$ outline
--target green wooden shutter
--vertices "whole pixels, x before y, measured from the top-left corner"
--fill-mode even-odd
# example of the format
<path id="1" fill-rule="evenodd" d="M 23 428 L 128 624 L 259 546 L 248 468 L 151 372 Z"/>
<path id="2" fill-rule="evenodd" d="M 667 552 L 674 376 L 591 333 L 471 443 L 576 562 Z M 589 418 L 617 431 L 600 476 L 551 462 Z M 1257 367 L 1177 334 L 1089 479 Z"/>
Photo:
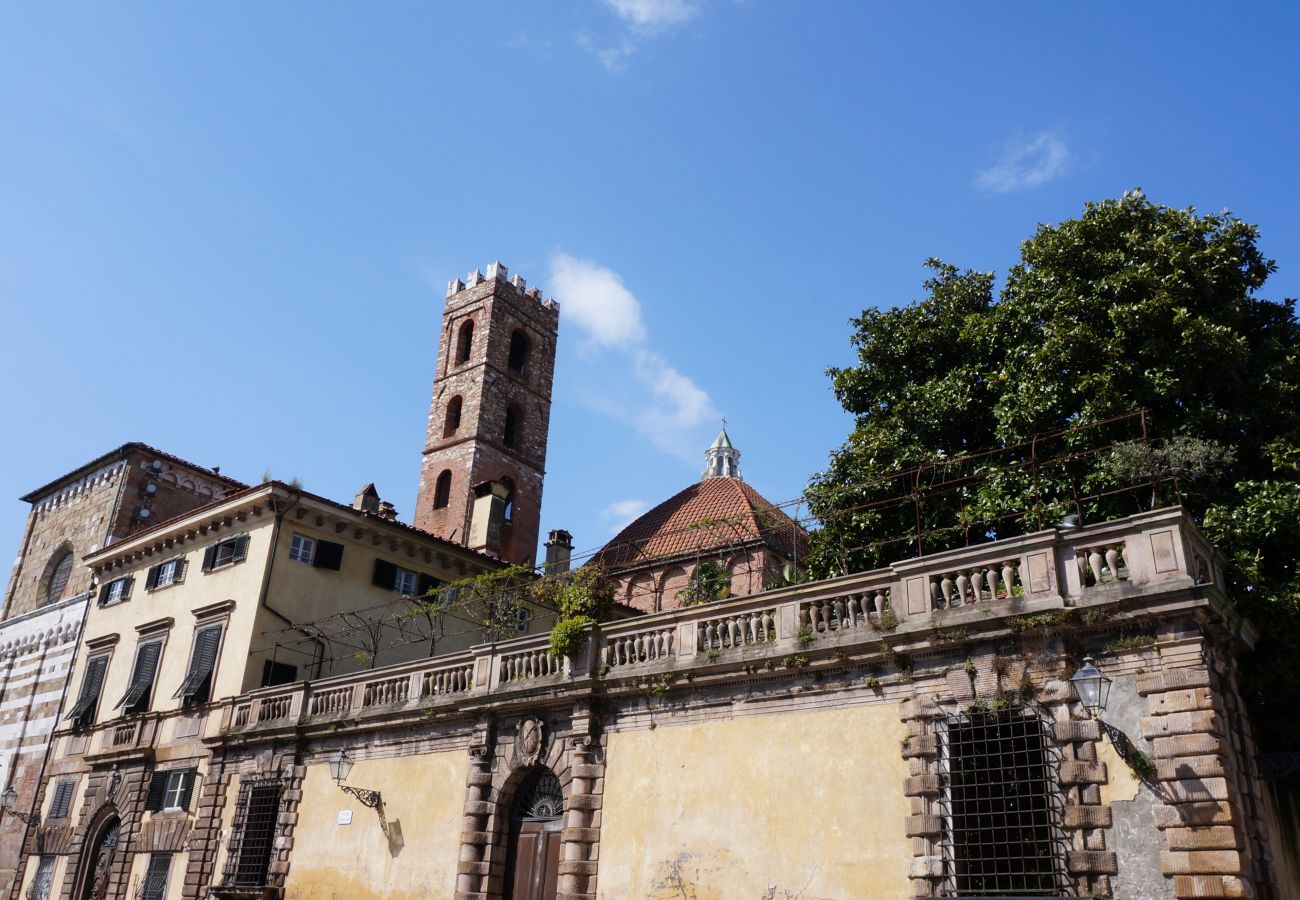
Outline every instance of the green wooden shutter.
<path id="1" fill-rule="evenodd" d="M 130 598 L 134 581 L 134 576 L 127 576 L 124 580 L 123 588 L 120 599 L 124 601 Z"/>
<path id="2" fill-rule="evenodd" d="M 417 597 L 426 598 L 431 592 L 442 584 L 438 579 L 423 573 L 417 573 Z"/>
<path id="3" fill-rule="evenodd" d="M 321 540 L 316 542 L 316 550 L 312 565 L 318 568 L 336 571 L 340 570 L 344 548 L 342 544 Z"/>
<path id="4" fill-rule="evenodd" d="M 56 785 L 55 794 L 50 809 L 48 818 L 53 819 L 65 818 L 69 812 L 75 784 L 75 780 L 61 780 Z"/>
<path id="5" fill-rule="evenodd" d="M 163 808 L 169 772 L 165 771 L 155 771 L 152 775 L 146 801 L 146 811 L 158 811 Z"/>
<path id="6" fill-rule="evenodd" d="M 378 557 L 375 561 L 372 579 L 373 584 L 389 590 L 394 590 L 397 572 L 397 565 Z"/>
<path id="7" fill-rule="evenodd" d="M 213 566 L 217 547 L 217 545 L 213 544 L 205 549 L 202 566 L 204 572 L 211 570 Z"/>
<path id="8" fill-rule="evenodd" d="M 93 713 L 98 701 L 108 661 L 107 656 L 99 656 L 89 660 L 79 696 L 66 718 L 80 725 L 90 724 L 93 719 Z"/>
<path id="9" fill-rule="evenodd" d="M 204 682 L 213 672 L 222 631 L 222 626 L 210 626 L 199 631 L 196 635 L 188 673 L 180 688 L 174 696 L 188 698 L 198 693 Z"/>
<path id="10" fill-rule="evenodd" d="M 179 805 L 181 809 L 190 810 L 197 777 L 197 768 L 190 768 L 186 773 Z"/>
<path id="11" fill-rule="evenodd" d="M 127 711 L 137 711 L 132 709 L 147 693 L 152 688 L 162 647 L 160 640 L 142 645 L 137 654 L 130 684 L 126 693 L 116 708 L 126 707 Z"/>
<path id="12" fill-rule="evenodd" d="M 246 559 L 250 539 L 248 535 L 241 535 L 233 539 L 233 553 L 232 562 L 238 562 Z"/>
<path id="13" fill-rule="evenodd" d="M 148 571 L 146 579 L 146 589 L 151 590 L 155 589 L 158 581 L 163 564 L 159 564 L 151 567 Z"/>

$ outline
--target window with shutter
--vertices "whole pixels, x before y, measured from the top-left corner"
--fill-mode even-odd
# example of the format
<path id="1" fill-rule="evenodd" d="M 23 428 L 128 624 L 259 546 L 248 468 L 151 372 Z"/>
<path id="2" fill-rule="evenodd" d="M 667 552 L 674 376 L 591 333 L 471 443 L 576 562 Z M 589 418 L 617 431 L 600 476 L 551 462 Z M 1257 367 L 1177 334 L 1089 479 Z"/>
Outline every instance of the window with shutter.
<path id="1" fill-rule="evenodd" d="M 181 581 L 184 573 L 185 561 L 183 557 L 179 557 L 160 564 L 150 571 L 150 576 L 153 580 L 153 584 L 146 586 L 158 589 L 166 587 Z M 153 570 L 157 570 L 156 577 Z"/>
<path id="2" fill-rule="evenodd" d="M 317 541 L 313 565 L 318 568 L 335 571 L 340 570 L 344 548 L 342 544 L 322 540 Z"/>
<path id="3" fill-rule="evenodd" d="M 153 641 L 140 646 L 137 652 L 130 683 L 126 693 L 116 706 L 125 707 L 125 713 L 135 713 L 147 710 L 151 699 L 153 685 L 162 648 L 162 641 Z"/>
<path id="4" fill-rule="evenodd" d="M 295 561 L 306 564 L 312 564 L 316 546 L 316 540 L 300 534 L 293 534 L 289 551 L 289 559 Z"/>
<path id="5" fill-rule="evenodd" d="M 162 568 L 162 563 L 151 567 L 148 571 L 146 579 L 146 590 L 154 590 L 158 584 L 159 574 Z"/>
<path id="6" fill-rule="evenodd" d="M 150 855 L 148 869 L 140 893 L 141 900 L 164 900 L 172 857 L 172 853 L 154 853 Z"/>
<path id="7" fill-rule="evenodd" d="M 204 564 L 204 570 L 209 571 L 222 568 L 246 560 L 249 543 L 249 536 L 245 534 L 227 538 L 211 546 L 205 551 Z"/>
<path id="8" fill-rule="evenodd" d="M 82 727 L 93 724 L 108 661 L 108 655 L 93 658 L 88 661 L 80 692 L 66 719 L 73 722 L 74 726 Z"/>
<path id="9" fill-rule="evenodd" d="M 146 811 L 155 812 L 162 809 L 170 773 L 165 771 L 155 771 L 151 777 L 150 784 L 145 807 Z"/>
<path id="10" fill-rule="evenodd" d="M 49 819 L 59 819 L 67 817 L 69 814 L 76 782 L 70 779 L 57 781 L 48 816 Z"/>
<path id="11" fill-rule="evenodd" d="M 417 585 L 416 592 L 418 597 L 427 597 L 442 584 L 438 579 L 423 573 L 419 573 L 417 577 Z"/>
<path id="12" fill-rule="evenodd" d="M 186 704 L 203 703 L 210 699 L 213 675 L 222 632 L 222 625 L 204 627 L 197 632 L 187 675 L 180 688 L 174 696 L 183 698 Z"/>
<path id="13" fill-rule="evenodd" d="M 99 598 L 99 605 L 108 606 L 129 599 L 132 585 L 134 579 L 130 576 L 125 576 L 106 583 L 101 588 Z"/>

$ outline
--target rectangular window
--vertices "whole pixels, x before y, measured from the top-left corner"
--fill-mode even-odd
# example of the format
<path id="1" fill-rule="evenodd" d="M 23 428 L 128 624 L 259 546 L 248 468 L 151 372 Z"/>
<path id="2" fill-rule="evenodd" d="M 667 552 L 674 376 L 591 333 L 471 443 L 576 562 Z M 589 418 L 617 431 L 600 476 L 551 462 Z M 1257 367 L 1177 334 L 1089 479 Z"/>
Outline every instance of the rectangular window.
<path id="1" fill-rule="evenodd" d="M 116 707 L 124 709 L 124 713 L 128 714 L 141 712 L 149 709 L 154 681 L 163 644 L 160 640 L 142 644 L 138 648 L 130 681 L 127 691 Z"/>
<path id="2" fill-rule="evenodd" d="M 38 867 L 28 896 L 34 900 L 49 900 L 55 865 L 57 857 L 53 856 L 42 856 L 39 861 Z"/>
<path id="3" fill-rule="evenodd" d="M 235 564 L 246 559 L 249 542 L 249 536 L 245 534 L 230 537 L 208 547 L 205 551 L 203 565 L 203 570 L 207 572 Z"/>
<path id="4" fill-rule="evenodd" d="M 221 625 L 202 627 L 196 633 L 189 666 L 186 677 L 178 691 L 174 696 L 182 699 L 186 705 L 205 703 L 211 698 L 213 676 L 223 629 Z"/>
<path id="5" fill-rule="evenodd" d="M 416 574 L 408 570 L 397 568 L 393 588 L 398 593 L 406 595 L 411 595 L 415 593 L 416 585 Z"/>
<path id="6" fill-rule="evenodd" d="M 517 628 L 520 633 L 528 633 L 532 615 L 531 610 L 524 606 L 516 607 L 515 614 Z"/>
<path id="7" fill-rule="evenodd" d="M 372 580 L 373 584 L 402 594 L 411 595 L 422 593 L 425 588 L 435 587 L 438 582 L 431 578 L 400 567 L 386 560 L 376 558 Z"/>
<path id="8" fill-rule="evenodd" d="M 335 571 L 340 570 L 344 548 L 342 544 L 321 540 L 317 540 L 312 564 L 317 568 Z"/>
<path id="9" fill-rule="evenodd" d="M 101 655 L 88 660 L 77 701 L 73 704 L 66 718 L 76 727 L 85 727 L 94 723 L 108 661 L 108 655 Z"/>
<path id="10" fill-rule="evenodd" d="M 69 814 L 75 788 L 75 779 L 61 779 L 56 783 L 54 793 L 47 818 L 52 820 L 66 818 Z"/>
<path id="11" fill-rule="evenodd" d="M 952 861 L 947 892 L 956 896 L 1062 896 L 1070 891 L 1064 868 L 1064 853 L 1044 726 L 1039 717 L 1027 710 L 1013 709 L 992 713 L 975 713 L 950 719 L 941 734 L 943 745 L 939 761 L 946 766 L 947 848 Z"/>
<path id="12" fill-rule="evenodd" d="M 182 557 L 177 557 L 154 566 L 149 569 L 146 581 L 146 590 L 154 590 L 166 587 L 179 582 L 183 579 L 186 560 Z"/>
<path id="13" fill-rule="evenodd" d="M 144 883 L 140 892 L 141 900 L 164 900 L 172 857 L 172 853 L 154 853 L 150 855 L 148 868 Z"/>
<path id="14" fill-rule="evenodd" d="M 235 836 L 228 858 L 226 875 L 228 881 L 240 886 L 262 886 L 266 884 L 275 835 L 280 803 L 281 787 L 279 783 L 251 783 L 242 785 L 236 813 Z"/>
<path id="15" fill-rule="evenodd" d="M 293 534 L 289 554 L 291 560 L 310 565 L 314 561 L 315 540 L 299 534 Z"/>
<path id="16" fill-rule="evenodd" d="M 145 807 L 147 811 L 154 812 L 164 810 L 189 809 L 196 780 L 197 768 L 187 768 L 153 772 L 151 779 Z"/>
<path id="17" fill-rule="evenodd" d="M 101 585 L 98 602 L 100 606 L 112 605 L 129 599 L 134 578 L 130 576 L 123 576 Z"/>

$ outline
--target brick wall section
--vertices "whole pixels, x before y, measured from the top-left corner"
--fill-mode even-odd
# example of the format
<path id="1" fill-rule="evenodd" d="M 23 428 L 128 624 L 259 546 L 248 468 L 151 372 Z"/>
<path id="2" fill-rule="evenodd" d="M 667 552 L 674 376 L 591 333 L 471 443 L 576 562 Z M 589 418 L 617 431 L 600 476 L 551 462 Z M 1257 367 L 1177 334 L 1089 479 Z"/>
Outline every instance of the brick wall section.
<path id="1" fill-rule="evenodd" d="M 469 285 L 452 282 L 445 306 L 414 521 L 415 526 L 463 544 L 468 540 L 474 485 L 507 477 L 516 485 L 512 521 L 503 530 L 500 557 L 514 563 L 531 563 L 536 555 L 560 307 L 552 301 L 542 302 L 540 292 L 526 290 L 524 279 L 507 280 L 505 267 L 495 264 L 487 268 L 487 277 L 472 272 Z M 525 371 L 521 374 L 507 366 L 512 335 L 517 330 L 525 331 L 531 344 Z M 467 362 L 456 363 L 458 333 L 466 321 L 473 321 L 473 341 Z M 507 410 L 514 406 L 523 416 L 515 447 L 506 447 L 504 437 Z M 437 478 L 446 469 L 452 473 L 450 500 L 445 508 L 434 508 Z M 462 399 L 460 423 L 454 433 L 446 434 L 447 409 L 455 396 Z"/>
<path id="2" fill-rule="evenodd" d="M 1164 832 L 1169 849 L 1161 853 L 1161 871 L 1172 879 L 1176 898 L 1270 898 L 1266 860 L 1259 858 L 1263 830 L 1258 801 L 1249 782 L 1258 778 L 1241 764 L 1255 755 L 1248 732 L 1229 723 L 1240 716 L 1239 709 L 1229 710 L 1229 698 L 1239 703 L 1229 682 L 1216 676 L 1207 660 L 1208 647 L 1201 654 L 1177 660 L 1183 664 L 1137 675 L 1138 692 L 1147 698 L 1150 715 L 1142 720 L 1143 736 L 1152 740 L 1158 780 L 1165 805 L 1156 809 L 1157 824 Z"/>

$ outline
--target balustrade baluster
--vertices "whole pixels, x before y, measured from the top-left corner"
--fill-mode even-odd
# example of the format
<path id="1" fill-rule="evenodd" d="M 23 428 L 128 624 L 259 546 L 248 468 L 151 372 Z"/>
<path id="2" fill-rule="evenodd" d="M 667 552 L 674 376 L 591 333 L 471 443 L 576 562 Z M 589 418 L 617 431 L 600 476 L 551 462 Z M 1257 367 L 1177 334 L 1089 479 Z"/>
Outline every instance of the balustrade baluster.
<path id="1" fill-rule="evenodd" d="M 1118 546 L 1111 546 L 1106 549 L 1105 554 L 1105 559 L 1113 580 L 1119 581 L 1119 565 L 1121 557 Z"/>

